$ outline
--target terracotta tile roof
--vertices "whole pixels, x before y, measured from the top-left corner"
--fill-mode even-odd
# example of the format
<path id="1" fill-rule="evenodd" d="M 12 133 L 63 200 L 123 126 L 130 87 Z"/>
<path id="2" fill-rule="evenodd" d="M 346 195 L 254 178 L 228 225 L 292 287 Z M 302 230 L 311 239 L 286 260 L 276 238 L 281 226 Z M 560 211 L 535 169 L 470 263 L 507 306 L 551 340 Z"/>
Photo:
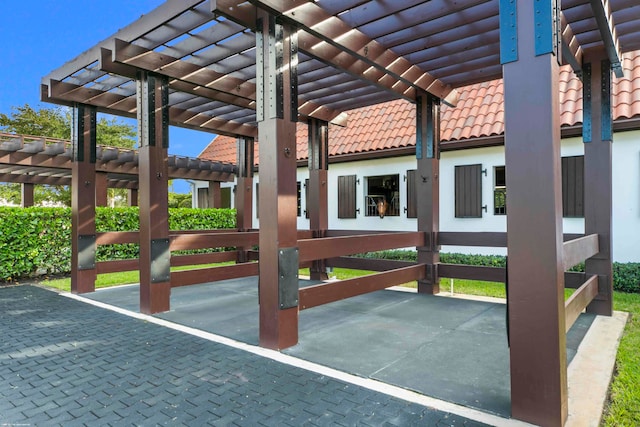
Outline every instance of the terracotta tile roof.
<path id="1" fill-rule="evenodd" d="M 412 103 L 402 100 L 396 100 L 349 111 L 348 127 L 330 126 L 330 156 L 345 154 L 369 152 L 393 148 L 400 148 L 415 145 L 415 108 Z M 459 88 L 460 98 L 458 104 L 455 108 L 443 106 L 441 110 L 441 141 L 448 142 L 500 135 L 504 132 L 504 107 L 503 100 L 504 90 L 502 80 L 494 80 Z M 613 112 L 614 120 L 640 118 L 640 50 L 626 55 L 624 65 L 626 77 L 613 80 Z M 568 67 L 562 67 L 559 75 L 560 91 L 560 116 L 562 127 L 582 124 L 582 84 Z M 235 138 L 217 135 L 199 157 L 206 159 L 232 163 L 236 162 Z M 307 126 L 298 122 L 297 131 L 297 158 L 302 161 L 308 157 L 307 136 Z M 256 143 L 256 164 L 258 161 L 258 143 Z"/>

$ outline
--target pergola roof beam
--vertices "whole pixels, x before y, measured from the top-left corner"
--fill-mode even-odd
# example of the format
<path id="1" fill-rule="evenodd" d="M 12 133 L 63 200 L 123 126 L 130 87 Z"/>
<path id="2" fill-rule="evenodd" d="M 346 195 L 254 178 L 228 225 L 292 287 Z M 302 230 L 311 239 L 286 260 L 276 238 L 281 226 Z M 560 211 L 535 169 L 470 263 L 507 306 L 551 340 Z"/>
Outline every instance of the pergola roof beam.
<path id="1" fill-rule="evenodd" d="M 306 38 L 305 33 L 312 35 L 324 42 L 328 43 L 378 69 L 385 74 L 384 80 L 399 80 L 419 90 L 423 90 L 454 105 L 458 98 L 454 89 L 446 85 L 436 78 L 385 47 L 359 30 L 352 27 L 341 19 L 326 12 L 319 6 L 313 2 L 272 0 L 248 0 L 253 4 L 281 15 L 292 21 L 303 29 L 304 33 L 299 34 L 299 42 L 301 47 L 305 45 L 312 49 L 317 48 L 317 42 L 315 46 L 307 44 L 313 40 Z"/>
<path id="2" fill-rule="evenodd" d="M 19 183 L 35 184 L 54 185 L 68 185 L 72 182 L 70 177 L 52 177 L 48 176 L 32 175 L 16 173 L 0 173 L 0 182 Z"/>
<path id="3" fill-rule="evenodd" d="M 612 12 L 609 0 L 590 0 L 591 5 L 606 52 L 616 77 L 620 78 L 624 76 L 622 64 L 623 59 L 617 34 L 613 20 Z"/>
<path id="4" fill-rule="evenodd" d="M 115 39 L 115 50 L 112 55 L 113 63 L 118 63 L 158 73 L 176 79 L 170 82 L 170 88 L 194 94 L 245 108 L 256 110 L 256 84 L 237 78 L 172 57 L 163 52 L 158 53 L 124 41 Z M 346 125 L 347 114 L 334 110 L 300 98 L 299 114 L 304 118 L 313 117 L 342 126 Z M 103 66 L 108 67 L 105 48 L 105 53 L 102 60 Z M 121 72 L 132 73 L 123 68 L 117 68 Z"/>
<path id="5" fill-rule="evenodd" d="M 568 23 L 566 18 L 562 12 L 560 14 L 561 21 L 562 41 L 562 55 L 563 63 L 569 64 L 574 72 L 580 77 L 582 73 L 582 59 L 583 53 L 582 48 L 573 32 L 571 27 Z"/>
<path id="6" fill-rule="evenodd" d="M 118 115 L 124 115 L 130 117 L 135 116 L 137 107 L 135 97 L 127 97 L 100 91 L 95 89 L 81 87 L 67 83 L 50 80 L 49 97 L 54 100 L 59 100 L 69 102 L 75 102 L 93 105 L 103 111 Z M 170 123 L 193 129 L 214 132 L 219 134 L 232 136 L 239 135 L 254 137 L 257 133 L 257 127 L 239 123 L 217 119 L 204 114 L 191 112 L 186 110 L 170 107 L 169 111 Z"/>

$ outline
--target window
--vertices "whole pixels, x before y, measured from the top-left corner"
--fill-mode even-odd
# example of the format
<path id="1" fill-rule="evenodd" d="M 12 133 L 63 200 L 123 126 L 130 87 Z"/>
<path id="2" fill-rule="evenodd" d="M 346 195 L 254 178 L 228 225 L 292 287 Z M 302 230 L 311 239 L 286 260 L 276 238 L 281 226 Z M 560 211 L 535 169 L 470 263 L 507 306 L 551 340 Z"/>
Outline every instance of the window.
<path id="1" fill-rule="evenodd" d="M 584 156 L 562 157 L 562 188 L 563 210 L 563 217 L 584 217 Z"/>
<path id="2" fill-rule="evenodd" d="M 475 164 L 473 165 L 467 165 L 455 166 L 455 218 L 482 218 L 482 164 Z"/>
<path id="3" fill-rule="evenodd" d="M 389 175 L 366 177 L 365 216 L 399 216 L 400 209 L 399 204 L 399 175 Z"/>
<path id="4" fill-rule="evenodd" d="M 338 176 L 338 218 L 356 218 L 356 175 L 351 175 L 347 176 Z"/>
<path id="5" fill-rule="evenodd" d="M 231 188 L 229 187 L 222 187 L 221 190 L 221 208 L 231 208 Z"/>
<path id="6" fill-rule="evenodd" d="M 256 183 L 255 191 L 256 209 L 256 218 L 259 218 L 259 183 Z"/>
<path id="7" fill-rule="evenodd" d="M 494 168 L 494 215 L 506 215 L 506 179 L 505 166 L 498 166 Z"/>
<path id="8" fill-rule="evenodd" d="M 208 188 L 198 188 L 197 191 L 197 199 L 198 204 L 197 206 L 202 209 L 209 208 Z"/>
<path id="9" fill-rule="evenodd" d="M 416 174 L 416 170 L 407 170 L 406 180 L 407 194 L 407 211 L 406 209 L 407 218 L 417 218 L 417 191 Z"/>

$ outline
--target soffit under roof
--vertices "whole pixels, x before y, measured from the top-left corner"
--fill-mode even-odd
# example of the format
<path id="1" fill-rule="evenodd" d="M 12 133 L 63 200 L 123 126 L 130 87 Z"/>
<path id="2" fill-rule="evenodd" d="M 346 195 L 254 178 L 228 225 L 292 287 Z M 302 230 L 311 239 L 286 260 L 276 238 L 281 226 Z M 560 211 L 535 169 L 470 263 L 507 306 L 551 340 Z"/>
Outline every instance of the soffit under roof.
<path id="1" fill-rule="evenodd" d="M 255 96 L 256 92 L 255 39 L 250 20 L 242 26 L 243 18 L 255 16 L 255 5 L 235 0 L 170 0 L 43 78 L 42 95 L 44 100 L 70 105 L 79 102 L 97 106 L 99 111 L 135 117 L 136 107 L 135 72 L 141 68 L 170 76 L 170 124 L 229 135 L 256 135 Z M 458 87 L 501 77 L 499 45 L 499 0 L 469 0 L 462 2 L 447 0 L 410 0 L 376 1 L 352 0 L 283 1 L 270 0 L 257 3 L 299 5 L 304 12 L 308 7 L 307 19 L 326 16 L 325 23 L 353 29 L 336 43 L 349 44 L 353 34 L 395 59 L 394 64 L 402 64 L 437 81 L 431 85 L 443 96 Z M 383 74 L 383 78 L 363 78 L 367 73 L 379 76 L 380 70 L 371 66 L 363 73 L 362 63 L 339 70 L 328 56 L 337 48 L 324 42 L 310 45 L 317 38 L 313 31 L 301 31 L 298 74 L 300 115 L 302 119 L 311 116 L 344 123 L 343 111 L 400 98 L 412 100 L 416 91 L 402 79 L 393 79 L 393 74 Z M 573 45 L 585 51 L 604 46 L 590 0 L 562 0 L 562 9 L 565 22 L 574 36 Z M 609 0 L 611 16 L 620 50 L 624 52 L 640 48 L 640 4 L 635 0 Z M 319 32 L 331 32 L 318 23 Z M 339 53 L 334 62 L 341 62 L 343 54 Z"/>

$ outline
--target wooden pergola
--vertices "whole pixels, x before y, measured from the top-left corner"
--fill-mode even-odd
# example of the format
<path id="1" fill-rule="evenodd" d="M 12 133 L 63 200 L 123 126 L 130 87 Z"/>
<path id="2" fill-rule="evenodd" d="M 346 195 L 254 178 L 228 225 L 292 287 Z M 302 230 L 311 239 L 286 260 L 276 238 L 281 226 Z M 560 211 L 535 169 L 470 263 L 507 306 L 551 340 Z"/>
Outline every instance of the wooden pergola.
<path id="1" fill-rule="evenodd" d="M 169 310 L 171 287 L 260 274 L 260 345 L 278 350 L 297 344 L 299 310 L 417 279 L 420 293 L 437 293 L 439 276 L 508 281 L 512 417 L 542 425 L 562 425 L 567 416 L 566 333 L 582 309 L 605 316 L 612 314 L 611 213 L 611 78 L 621 75 L 624 52 L 640 48 L 640 4 L 635 0 L 523 0 L 397 0 L 390 2 L 358 0 L 170 0 L 43 78 L 41 99 L 74 107 L 73 218 L 73 292 L 92 292 L 96 271 L 95 246 L 103 243 L 138 242 L 141 273 L 140 307 L 145 314 Z M 328 122 L 348 126 L 347 110 L 405 97 L 416 104 L 418 224 L 416 232 L 362 232 L 328 229 L 327 172 Z M 504 78 L 506 171 L 509 184 L 507 233 L 439 232 L 439 105 L 456 103 L 456 87 L 500 77 Z M 238 137 L 239 152 L 236 199 L 237 230 L 170 234 L 167 219 L 168 128 L 169 124 Z M 95 234 L 93 202 L 95 177 L 95 115 L 97 111 L 138 118 L 139 137 L 140 232 Z M 585 236 L 563 236 L 558 99 L 558 66 L 568 63 L 583 81 L 585 162 Z M 309 126 L 310 230 L 296 230 L 296 171 L 295 122 L 304 120 Z M 440 264 L 439 245 L 507 246 L 509 270 Z M 215 259 L 236 259 L 236 265 L 170 274 L 171 250 L 234 246 Z M 298 289 L 298 267 L 310 265 L 313 278 L 322 279 L 328 266 L 352 266 L 381 271 L 374 276 Z M 416 246 L 419 260 L 414 264 L 360 260 L 346 257 L 354 253 Z M 260 139 L 259 230 L 251 230 L 254 139 Z M 564 273 L 568 268 L 586 259 L 586 274 Z M 564 286 L 578 288 L 565 303 Z"/>
<path id="2" fill-rule="evenodd" d="M 34 185 L 68 186 L 72 184 L 71 170 L 73 165 L 74 147 L 71 141 L 55 138 L 5 133 L 0 133 L 0 182 L 20 183 L 22 188 L 22 198 L 21 203 L 23 207 L 34 206 Z M 119 188 L 128 190 L 128 202 L 130 206 L 138 206 L 138 155 L 137 150 L 97 145 L 95 151 L 95 202 L 97 206 L 107 206 L 107 188 Z M 209 180 L 211 189 L 210 195 L 216 195 L 211 206 L 220 207 L 220 182 L 232 181 L 237 170 L 234 165 L 180 156 L 171 155 L 167 158 L 169 179 L 200 179 Z"/>

